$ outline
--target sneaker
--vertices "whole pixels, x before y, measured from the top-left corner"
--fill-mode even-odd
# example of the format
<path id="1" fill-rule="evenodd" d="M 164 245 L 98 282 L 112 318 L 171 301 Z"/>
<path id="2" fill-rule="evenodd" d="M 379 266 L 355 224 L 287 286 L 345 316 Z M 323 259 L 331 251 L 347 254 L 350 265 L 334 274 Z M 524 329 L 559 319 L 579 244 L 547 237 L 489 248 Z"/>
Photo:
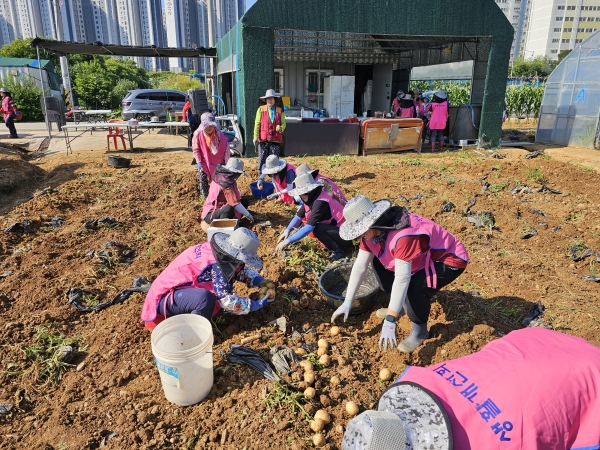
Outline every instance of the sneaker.
<path id="1" fill-rule="evenodd" d="M 339 248 L 338 248 L 329 256 L 328 261 L 332 262 L 337 261 L 344 258 L 345 257 L 345 253 L 343 249 Z"/>
<path id="2" fill-rule="evenodd" d="M 10 135 L 9 138 L 12 139 L 17 139 L 20 137 L 17 135 Z"/>

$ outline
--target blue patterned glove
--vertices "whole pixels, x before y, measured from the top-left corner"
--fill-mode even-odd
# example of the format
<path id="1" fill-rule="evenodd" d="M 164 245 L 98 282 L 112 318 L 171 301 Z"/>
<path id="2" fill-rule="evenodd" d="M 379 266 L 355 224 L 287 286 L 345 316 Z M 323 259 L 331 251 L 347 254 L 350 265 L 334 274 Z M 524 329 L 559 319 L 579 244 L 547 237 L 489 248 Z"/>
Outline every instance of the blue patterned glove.
<path id="1" fill-rule="evenodd" d="M 256 301 L 251 301 L 250 310 L 250 312 L 253 312 L 263 308 L 264 307 L 269 303 L 267 299 L 264 299 Z"/>
<path id="2" fill-rule="evenodd" d="M 199 171 L 203 169 L 202 167 L 202 163 L 197 163 L 197 170 L 199 170 Z"/>

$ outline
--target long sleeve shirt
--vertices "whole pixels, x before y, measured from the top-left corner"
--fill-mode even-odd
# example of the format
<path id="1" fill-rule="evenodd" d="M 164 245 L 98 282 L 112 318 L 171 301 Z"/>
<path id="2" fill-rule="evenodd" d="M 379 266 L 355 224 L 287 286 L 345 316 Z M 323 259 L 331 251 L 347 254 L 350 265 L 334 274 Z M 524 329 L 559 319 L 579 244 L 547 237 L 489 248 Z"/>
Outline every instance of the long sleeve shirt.
<path id="1" fill-rule="evenodd" d="M 260 135 L 260 125 L 262 117 L 262 112 L 260 108 L 258 108 L 257 113 L 255 118 L 254 131 L 254 139 L 258 139 Z M 281 133 L 285 132 L 286 124 L 285 114 L 282 110 L 281 115 Z"/>

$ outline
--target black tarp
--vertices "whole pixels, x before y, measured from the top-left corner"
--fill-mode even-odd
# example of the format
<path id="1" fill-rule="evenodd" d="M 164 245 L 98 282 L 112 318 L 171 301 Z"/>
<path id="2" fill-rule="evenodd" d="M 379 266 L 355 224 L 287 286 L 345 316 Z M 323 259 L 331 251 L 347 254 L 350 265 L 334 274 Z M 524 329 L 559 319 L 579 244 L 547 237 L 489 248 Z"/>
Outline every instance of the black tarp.
<path id="1" fill-rule="evenodd" d="M 55 53 L 60 55 L 75 54 L 118 56 L 153 57 L 173 57 L 192 58 L 205 56 L 208 57 L 216 57 L 217 53 L 216 48 L 207 48 L 202 47 L 192 48 L 160 48 L 153 46 L 148 47 L 134 46 L 112 45 L 104 44 L 98 41 L 91 43 L 82 43 L 48 40 L 40 38 L 34 38 L 30 45 L 33 47 L 39 46 L 49 52 Z"/>

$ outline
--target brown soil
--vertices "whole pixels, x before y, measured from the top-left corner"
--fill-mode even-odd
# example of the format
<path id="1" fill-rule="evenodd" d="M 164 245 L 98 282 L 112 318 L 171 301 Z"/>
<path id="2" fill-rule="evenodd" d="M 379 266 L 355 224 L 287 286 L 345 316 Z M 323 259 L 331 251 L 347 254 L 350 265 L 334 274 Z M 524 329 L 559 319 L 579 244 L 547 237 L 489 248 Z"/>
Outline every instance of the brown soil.
<path id="1" fill-rule="evenodd" d="M 317 338 L 328 338 L 332 365 L 317 371 L 316 396 L 306 411 L 325 408 L 333 418 L 325 430 L 326 448 L 338 449 L 346 422 L 345 401 L 354 400 L 362 410 L 368 408 L 390 382 L 377 381 L 380 369 L 388 366 L 396 377 L 409 365 L 427 365 L 473 353 L 491 340 L 519 327 L 533 302 L 540 301 L 546 306 L 545 320 L 553 329 L 584 338 L 600 346 L 598 284 L 580 278 L 597 272 L 596 256 L 573 263 L 567 249 L 577 242 L 600 252 L 600 176 L 589 169 L 543 157 L 524 159 L 525 150 L 500 151 L 507 159 L 494 159 L 473 151 L 341 158 L 327 157 L 290 158 L 295 163 L 307 162 L 337 181 L 351 197 L 361 192 L 373 199 L 386 197 L 401 205 L 418 193 L 423 197 L 410 202 L 411 211 L 430 217 L 460 237 L 472 259 L 464 275 L 436 296 L 429 323 L 431 338 L 410 356 L 376 350 L 381 324 L 373 311 L 349 318 L 338 337 L 328 337 L 331 309 L 321 300 L 315 275 L 301 267 L 288 267 L 273 251 L 278 234 L 291 217 L 290 207 L 250 198 L 256 222 L 271 221 L 273 228 L 252 226 L 264 242 L 260 250 L 268 277 L 278 283 L 278 297 L 271 306 L 245 317 L 226 316 L 215 323 L 215 384 L 208 398 L 194 407 L 178 407 L 165 400 L 151 351 L 149 332 L 138 323 L 144 297 L 136 293 L 125 302 L 96 313 L 80 313 L 65 301 L 70 287 L 82 287 L 103 302 L 130 285 L 136 274 L 152 279 L 183 249 L 206 238 L 198 223 L 202 203 L 198 196 L 190 152 L 149 152 L 136 154 L 129 170 L 108 168 L 104 154 L 88 152 L 31 161 L 8 150 L 0 154 L 0 185 L 12 186 L 0 196 L 0 229 L 27 218 L 31 223 L 27 233 L 0 232 L 0 274 L 13 273 L 0 279 L 0 333 L 2 340 L 0 403 L 19 403 L 9 415 L 0 415 L 0 448 L 64 449 L 97 448 L 105 435 L 116 432 L 105 448 L 123 449 L 202 448 L 260 449 L 312 447 L 312 434 L 302 412 L 282 399 L 269 401 L 282 392 L 250 368 L 234 366 L 219 358 L 219 352 L 264 328 L 265 323 L 282 315 L 288 316 L 288 334 L 305 326 L 317 328 Z M 24 349 L 36 343 L 36 328 L 44 323 L 53 334 L 85 337 L 88 349 L 77 354 L 74 364 L 57 386 L 36 380 L 36 367 L 26 360 Z M 84 254 L 100 247 L 110 239 L 136 251 L 131 265 L 116 261 L 109 269 Z M 496 229 L 476 228 L 462 215 L 468 203 L 477 199 L 472 211 L 490 211 L 496 219 Z M 85 221 L 111 215 L 126 225 L 116 228 L 84 229 Z M 310 299 L 307 309 L 292 305 L 284 294 L 293 285 Z M 256 341 L 248 346 L 264 351 L 274 344 L 293 343 L 279 334 L 265 342 Z M 512 195 L 509 191 L 517 181 L 528 184 L 536 193 Z M 241 191 L 249 194 L 248 183 L 256 177 L 253 160 L 247 162 L 252 179 L 241 179 Z M 407 335 L 410 325 L 406 316 L 399 322 L 399 339 Z M 59 215 L 65 221 L 56 231 L 44 223 Z M 505 182 L 508 186 L 496 193 L 481 190 L 486 181 L 498 188 Z M 542 182 L 563 194 L 538 193 Z M 533 225 L 539 234 L 529 239 L 520 238 Z M 440 207 L 450 200 L 457 208 L 444 214 Z M 309 247 L 291 252 L 306 259 Z M 328 382 L 334 374 L 342 380 L 338 387 Z M 289 379 L 297 386 L 300 368 Z M 47 187 L 54 189 L 33 197 Z M 530 211 L 541 210 L 545 217 Z"/>

